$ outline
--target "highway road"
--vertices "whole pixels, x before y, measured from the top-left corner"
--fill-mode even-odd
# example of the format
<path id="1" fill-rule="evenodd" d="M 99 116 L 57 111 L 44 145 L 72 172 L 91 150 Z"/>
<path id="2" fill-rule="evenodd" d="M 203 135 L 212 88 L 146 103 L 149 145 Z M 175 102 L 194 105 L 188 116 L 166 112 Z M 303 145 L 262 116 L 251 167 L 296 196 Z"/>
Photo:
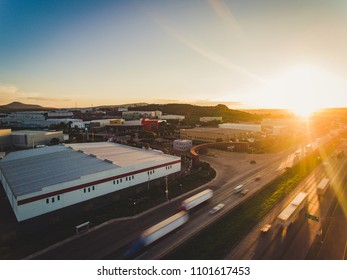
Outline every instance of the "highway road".
<path id="1" fill-rule="evenodd" d="M 298 155 L 304 156 L 304 148 L 306 145 L 299 147 L 295 147 L 290 150 L 276 155 L 276 158 L 261 158 L 265 155 L 249 155 L 242 159 L 237 157 L 233 159 L 237 162 L 240 169 L 237 173 L 241 174 L 251 166 L 249 163 L 251 159 L 256 159 L 258 167 L 253 174 L 238 178 L 237 184 L 223 181 L 234 171 L 222 165 L 229 160 L 222 156 L 227 156 L 227 152 L 219 152 L 215 151 L 218 157 L 203 157 L 203 159 L 209 162 L 218 172 L 219 181 L 222 182 L 218 187 L 214 187 L 214 198 L 197 212 L 192 214 L 188 223 L 178 231 L 164 238 L 146 250 L 138 259 L 159 259 L 198 232 L 203 228 L 212 223 L 215 219 L 220 218 L 223 214 L 237 205 L 251 194 L 261 188 L 267 183 L 271 181 L 287 168 L 291 166 Z M 249 188 L 249 193 L 243 197 L 233 194 L 233 188 L 239 184 L 243 184 L 245 188 Z M 226 205 L 220 212 L 212 216 L 208 214 L 209 210 L 220 202 Z M 330 139 L 330 135 L 321 139 L 311 143 L 316 148 L 321 144 Z M 258 177 L 262 178 L 258 182 L 254 179 Z"/>
<path id="2" fill-rule="evenodd" d="M 294 259 L 296 260 L 305 259 L 307 254 L 316 238 L 323 241 L 322 249 L 316 259 L 339 259 L 346 254 L 344 250 L 347 243 L 347 228 L 346 217 L 343 213 L 341 205 L 335 198 L 341 196 L 340 192 L 347 176 L 346 169 L 346 159 L 338 159 L 334 157 L 330 157 L 318 168 L 309 176 L 288 196 L 268 213 L 263 219 L 226 257 L 226 259 Z M 275 221 L 279 214 L 300 191 L 308 192 L 308 206 L 302 210 L 298 219 L 289 227 L 285 236 L 282 236 L 282 230 Z M 327 192 L 323 197 L 319 198 L 316 192 L 316 186 L 324 176 L 330 179 L 331 185 Z M 331 218 L 331 207 L 338 209 L 339 219 Z M 263 234 L 260 229 L 266 224 L 271 224 L 272 226 L 269 232 Z M 318 222 L 306 218 L 305 212 L 320 218 Z M 345 149 L 347 141 L 341 145 L 338 149 Z M 329 250 L 329 254 L 321 253 Z M 337 231 L 332 234 L 333 230 Z"/>
<path id="3" fill-rule="evenodd" d="M 233 194 L 233 188 L 237 185 L 227 182 L 214 188 L 215 192 L 214 197 L 210 203 L 192 215 L 189 223 L 173 235 L 165 238 L 150 248 L 143 254 L 138 259 L 159 259 L 173 249 L 180 243 L 188 239 L 193 235 L 197 233 L 204 227 L 211 223 L 245 199 L 253 192 L 258 190 L 276 177 L 289 166 L 291 166 L 297 152 L 303 150 L 295 148 L 290 154 L 285 156 L 282 154 L 279 158 L 270 160 L 260 161 L 261 156 L 258 158 L 253 158 L 261 163 L 258 170 L 252 175 L 238 180 L 238 184 L 243 184 L 245 188 L 249 188 L 249 194 L 241 198 L 237 195 Z M 206 156 L 204 159 L 211 163 L 219 172 L 218 173 L 224 178 L 225 175 L 231 172 L 227 169 L 223 171 L 223 166 L 218 166 L 216 158 L 208 159 Z M 226 205 L 222 210 L 213 216 L 208 214 L 211 208 L 219 203 L 222 203 Z M 242 166 L 240 172 L 247 169 L 247 166 Z M 228 159 L 222 158 L 220 162 L 226 162 Z M 254 179 L 258 177 L 262 178 L 258 182 Z M 220 157 L 223 152 L 219 152 L 218 159 L 220 159 Z M 249 167 L 250 157 L 246 161 Z M 241 165 L 242 161 L 238 161 L 239 165 Z M 256 155 L 248 155 L 252 157 Z M 223 179 L 219 180 L 223 182 Z"/>

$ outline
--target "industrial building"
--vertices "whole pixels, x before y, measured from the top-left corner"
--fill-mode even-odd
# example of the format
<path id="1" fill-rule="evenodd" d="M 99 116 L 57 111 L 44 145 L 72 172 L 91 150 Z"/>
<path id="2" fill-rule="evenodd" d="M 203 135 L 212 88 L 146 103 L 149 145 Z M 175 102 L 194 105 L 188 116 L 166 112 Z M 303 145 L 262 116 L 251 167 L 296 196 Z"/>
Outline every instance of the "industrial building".
<path id="1" fill-rule="evenodd" d="M 73 118 L 74 116 L 73 112 L 66 110 L 60 110 L 56 111 L 53 111 L 47 112 L 47 118 Z"/>
<path id="2" fill-rule="evenodd" d="M 143 129 L 146 131 L 158 131 L 159 128 L 162 123 L 166 123 L 166 121 L 165 120 L 151 119 L 142 119 L 141 122 L 142 126 L 143 124 Z"/>
<path id="3" fill-rule="evenodd" d="M 200 122 L 204 122 L 217 121 L 222 122 L 222 117 L 200 117 Z"/>
<path id="4" fill-rule="evenodd" d="M 12 146 L 12 130 L 10 129 L 0 129 L 0 151 L 2 151 Z"/>
<path id="5" fill-rule="evenodd" d="M 106 125 L 113 124 L 124 124 L 125 120 L 123 119 L 96 119 L 98 120 L 94 120 L 87 122 L 85 122 L 85 124 L 89 124 L 93 127 L 105 127 Z"/>
<path id="6" fill-rule="evenodd" d="M 185 116 L 181 115 L 162 115 L 157 117 L 159 118 L 157 119 L 166 120 L 174 120 L 181 121 L 185 119 Z"/>
<path id="7" fill-rule="evenodd" d="M 261 125 L 259 124 L 240 123 L 239 123 L 226 123 L 222 124 L 218 124 L 219 128 L 225 128 L 241 130 L 245 131 L 254 132 L 260 132 L 261 130 Z"/>
<path id="8" fill-rule="evenodd" d="M 32 128 L 47 127 L 46 116 L 46 112 L 44 111 L 37 111 L 31 112 L 16 112 L 8 114 L 6 117 L 0 119 L 1 123 L 8 127 L 17 127 L 21 128 L 25 127 L 28 128 Z"/>
<path id="9" fill-rule="evenodd" d="M 118 124 L 111 124 L 105 125 L 106 131 L 115 135 L 124 135 L 134 133 L 138 133 L 144 130 L 144 127 L 140 120 L 135 120 L 131 121 L 125 121 L 124 123 Z"/>
<path id="10" fill-rule="evenodd" d="M 192 129 L 180 129 L 180 137 L 181 139 L 185 139 L 192 140 L 198 142 L 210 142 L 224 141 L 237 140 L 246 137 L 246 133 L 244 130 L 240 130 L 225 128 L 194 128 Z"/>
<path id="11" fill-rule="evenodd" d="M 160 111 L 123 111 L 122 114 L 122 118 L 124 118 L 126 120 L 134 120 L 142 118 L 150 118 L 148 119 L 155 118 L 159 118 L 162 114 L 162 112 Z"/>
<path id="12" fill-rule="evenodd" d="M 19 131 L 13 131 L 12 134 L 12 143 L 14 147 L 21 148 L 32 148 L 38 145 L 47 145 L 51 143 L 52 139 L 57 138 L 55 139 L 59 139 L 59 142 L 63 142 L 65 140 L 64 136 L 63 131 L 38 131 L 23 130 Z"/>
<path id="13" fill-rule="evenodd" d="M 101 142 L 97 143 L 91 143 L 59 145 L 9 153 L 6 157 L 0 160 L 0 178 L 9 202 L 18 221 L 22 221 L 79 203 L 122 190 L 176 173 L 181 170 L 181 161 L 179 157 L 164 154 L 160 151 L 140 149 L 108 142 Z"/>

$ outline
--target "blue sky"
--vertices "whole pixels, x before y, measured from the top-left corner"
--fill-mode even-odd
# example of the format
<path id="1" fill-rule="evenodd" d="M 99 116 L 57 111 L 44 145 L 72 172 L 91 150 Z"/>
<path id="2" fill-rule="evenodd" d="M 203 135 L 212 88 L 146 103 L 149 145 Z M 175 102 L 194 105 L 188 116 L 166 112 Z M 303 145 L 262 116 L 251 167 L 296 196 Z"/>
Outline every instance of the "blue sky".
<path id="1" fill-rule="evenodd" d="M 233 108 L 250 108 L 296 107 L 312 109 L 322 107 L 347 106 L 345 77 L 347 73 L 347 1 L 274 1 L 270 0 L 252 1 L 203 0 L 199 1 L 99 1 L 34 1 L 0 0 L 0 104 L 18 101 L 49 106 L 66 107 L 117 104 L 135 102 L 189 102 L 199 104 L 225 103 Z"/>

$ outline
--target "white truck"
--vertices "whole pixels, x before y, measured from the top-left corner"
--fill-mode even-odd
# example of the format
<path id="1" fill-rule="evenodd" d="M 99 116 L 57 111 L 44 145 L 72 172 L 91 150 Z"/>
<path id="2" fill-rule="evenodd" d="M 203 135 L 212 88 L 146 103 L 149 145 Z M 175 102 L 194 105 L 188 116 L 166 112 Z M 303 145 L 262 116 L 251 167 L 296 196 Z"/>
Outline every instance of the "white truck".
<path id="1" fill-rule="evenodd" d="M 189 218 L 187 211 L 180 211 L 174 215 L 156 224 L 142 232 L 141 237 L 134 241 L 126 252 L 125 251 L 124 257 L 128 258 L 133 257 L 140 252 L 143 248 L 147 246 L 168 234 L 181 226 L 187 222 Z"/>
<path id="2" fill-rule="evenodd" d="M 295 222 L 295 221 L 299 215 L 299 212 L 305 207 L 307 200 L 307 196 L 309 195 L 305 192 L 300 192 L 291 202 L 280 214 L 277 218 L 277 219 L 279 223 L 283 228 L 287 228 L 290 224 Z"/>
<path id="3" fill-rule="evenodd" d="M 207 189 L 183 201 L 180 207 L 180 210 L 184 210 L 186 211 L 190 210 L 195 207 L 206 201 L 211 198 L 212 198 L 213 194 L 213 192 L 211 189 Z"/>
<path id="4" fill-rule="evenodd" d="M 329 179 L 327 178 L 323 178 L 317 186 L 316 190 L 318 195 L 321 196 L 323 196 L 327 190 L 329 186 Z"/>

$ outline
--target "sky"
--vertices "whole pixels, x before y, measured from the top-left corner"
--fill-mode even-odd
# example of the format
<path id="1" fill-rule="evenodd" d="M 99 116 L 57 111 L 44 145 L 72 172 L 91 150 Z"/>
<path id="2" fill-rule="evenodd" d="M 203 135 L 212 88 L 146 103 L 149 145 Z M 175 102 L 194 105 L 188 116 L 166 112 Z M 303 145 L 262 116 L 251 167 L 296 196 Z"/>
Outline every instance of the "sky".
<path id="1" fill-rule="evenodd" d="M 251 108 L 286 108 L 307 112 L 323 107 L 347 107 L 347 0 L 293 0 L 289 1 L 273 0 L 242 1 L 226 0 L 184 0 L 170 1 L 148 0 L 137 1 L 85 0 L 0 0 L 0 106 L 14 101 L 57 107 L 84 107 L 121 104 L 138 102 L 161 103 L 225 104 L 234 109 Z"/>

